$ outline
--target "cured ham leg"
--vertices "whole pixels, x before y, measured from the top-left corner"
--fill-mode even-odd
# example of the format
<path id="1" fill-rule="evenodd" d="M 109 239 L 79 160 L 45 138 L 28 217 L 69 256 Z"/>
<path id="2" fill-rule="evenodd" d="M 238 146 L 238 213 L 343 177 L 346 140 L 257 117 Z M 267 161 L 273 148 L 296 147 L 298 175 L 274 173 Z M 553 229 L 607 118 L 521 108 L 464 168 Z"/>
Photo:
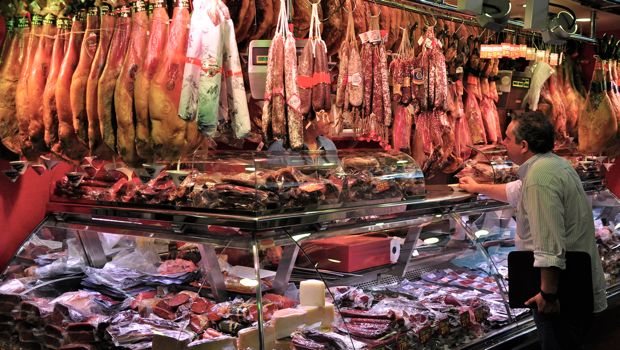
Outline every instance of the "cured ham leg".
<path id="1" fill-rule="evenodd" d="M 79 52 L 83 38 L 85 26 L 85 19 L 80 15 L 73 18 L 70 36 L 58 77 L 56 89 L 56 105 L 58 117 L 58 134 L 59 142 L 51 149 L 56 153 L 69 160 L 73 160 L 78 161 L 87 155 L 88 150 L 86 145 L 78 138 L 73 126 L 73 120 L 71 108 L 67 101 L 70 101 L 70 90 L 71 80 L 79 61 Z"/>
<path id="2" fill-rule="evenodd" d="M 58 118 L 56 104 L 56 88 L 59 73 L 65 52 L 65 46 L 68 41 L 67 33 L 69 34 L 71 22 L 68 18 L 60 18 L 57 20 L 58 34 L 53 46 L 50 73 L 49 74 L 43 95 L 43 112 L 44 134 L 45 143 L 51 148 L 58 140 Z"/>
<path id="3" fill-rule="evenodd" d="M 165 160 L 178 160 L 184 148 L 186 128 L 188 122 L 178 116 L 178 111 L 185 61 L 185 55 L 188 42 L 190 17 L 188 5 L 185 1 L 179 1 L 173 12 L 173 16 L 166 46 L 163 52 L 163 56 L 152 82 L 149 92 L 149 112 L 152 125 L 151 133 L 154 153 L 159 158 Z"/>
<path id="4" fill-rule="evenodd" d="M 114 113 L 114 94 L 117 80 L 121 70 L 123 61 L 126 55 L 131 31 L 130 7 L 125 5 L 121 7 L 119 16 L 116 21 L 114 32 L 108 53 L 106 64 L 99 81 L 97 96 L 97 113 L 99 117 L 101 133 L 105 145 L 111 150 L 116 150 L 116 121 Z"/>
<path id="5" fill-rule="evenodd" d="M 140 165 L 140 160 L 136 152 L 135 141 L 134 108 L 134 84 L 139 64 L 143 62 L 146 51 L 148 24 L 149 20 L 146 10 L 146 3 L 143 1 L 136 1 L 133 5 L 134 12 L 132 16 L 131 34 L 129 42 L 129 49 L 116 84 L 114 99 L 117 125 L 117 145 L 118 151 L 124 161 L 129 164 L 134 165 Z"/>
<path id="6" fill-rule="evenodd" d="M 51 13 L 45 16 L 43 23 L 42 33 L 33 61 L 27 84 L 30 103 L 31 105 L 29 117 L 28 138 L 22 148 L 25 156 L 30 160 L 34 160 L 48 150 L 44 137 L 43 107 L 43 103 L 33 103 L 36 101 L 42 101 L 47 79 L 49 74 L 52 57 L 52 52 L 57 32 L 56 21 L 56 16 Z"/>
<path id="7" fill-rule="evenodd" d="M 16 112 L 16 106 L 15 102 L 16 94 L 16 90 L 23 61 L 23 57 L 21 49 L 26 44 L 29 31 L 26 17 L 18 19 L 18 27 L 10 40 L 6 50 L 3 54 L 2 61 L 0 68 L 0 99 L 0 137 L 4 146 L 13 152 L 19 154 L 21 151 L 19 145 L 17 120 L 15 116 Z M 25 28 L 19 26 L 21 24 L 26 24 Z"/>
<path id="8" fill-rule="evenodd" d="M 142 158 L 149 162 L 153 160 L 153 155 L 151 139 L 151 123 L 149 117 L 149 112 L 148 99 L 151 82 L 155 74 L 167 41 L 168 33 L 168 24 L 169 18 L 164 0 L 157 0 L 154 4 L 153 14 L 151 16 L 151 20 L 145 61 L 139 63 L 135 83 L 134 98 L 136 117 L 136 134 L 135 141 L 137 154 Z"/>
<path id="9" fill-rule="evenodd" d="M 113 151 L 116 149 L 116 118 L 114 114 L 114 91 L 116 87 L 116 81 L 120 73 L 129 42 L 129 37 L 131 33 L 131 19 L 129 16 L 132 10 L 127 6 L 122 6 L 120 12 L 120 14 L 116 21 L 107 60 L 99 81 L 99 85 L 97 89 L 97 114 L 99 117 L 99 126 L 101 129 L 101 135 L 106 146 Z"/>
<path id="10" fill-rule="evenodd" d="M 586 107 L 582 112 L 579 118 L 578 130 L 579 146 L 579 150 L 586 153 L 597 154 L 604 150 L 610 140 L 613 140 L 616 135 L 618 128 L 612 102 L 606 92 L 602 63 L 598 57 L 597 62 L 586 103 Z"/>
<path id="11" fill-rule="evenodd" d="M 73 118 L 73 125 L 79 137 L 83 142 L 88 143 L 88 120 L 86 110 L 86 91 L 88 78 L 99 41 L 99 8 L 93 7 L 89 8 L 86 23 L 86 32 L 81 46 L 79 63 L 72 78 L 70 90 L 70 102 Z"/>
<path id="12" fill-rule="evenodd" d="M 103 159 L 111 159 L 114 154 L 103 142 L 101 133 L 100 122 L 97 105 L 98 99 L 98 87 L 99 79 L 105 67 L 107 57 L 114 29 L 116 17 L 112 11 L 112 6 L 104 2 L 100 8 L 101 16 L 101 21 L 98 46 L 95 54 L 87 81 L 86 88 L 86 111 L 88 122 L 88 144 L 92 154 Z"/>
<path id="13" fill-rule="evenodd" d="M 27 44 L 21 48 L 25 60 L 22 65 L 19 80 L 17 86 L 15 100 L 16 110 L 16 114 L 19 130 L 19 136 L 20 148 L 22 148 L 28 139 L 28 130 L 31 111 L 34 106 L 29 98 L 28 87 L 28 78 L 31 71 L 32 65 L 42 30 L 42 17 L 38 15 L 33 15 L 32 19 L 31 28 L 28 34 Z"/>
<path id="14" fill-rule="evenodd" d="M 251 124 L 242 71 L 237 45 L 237 41 L 234 34 L 234 25 L 232 20 L 228 14 L 228 8 L 222 9 L 223 4 L 220 0 L 220 10 L 225 21 L 223 24 L 224 46 L 224 54 L 223 63 L 226 74 L 223 78 L 226 82 L 226 98 L 228 106 L 228 114 L 230 117 L 234 136 L 239 139 L 244 138 L 250 132 Z"/>

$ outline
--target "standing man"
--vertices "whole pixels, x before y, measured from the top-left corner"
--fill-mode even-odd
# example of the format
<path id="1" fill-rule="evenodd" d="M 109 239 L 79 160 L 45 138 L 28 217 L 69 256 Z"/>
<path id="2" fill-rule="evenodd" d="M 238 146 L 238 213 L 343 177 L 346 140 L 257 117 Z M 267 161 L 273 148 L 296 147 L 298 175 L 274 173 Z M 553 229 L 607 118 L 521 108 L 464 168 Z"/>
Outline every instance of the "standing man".
<path id="1" fill-rule="evenodd" d="M 559 274 L 566 266 L 565 251 L 581 251 L 590 254 L 594 302 L 594 314 L 603 311 L 607 306 L 603 271 L 596 244 L 592 210 L 582 186 L 581 180 L 569 162 L 551 152 L 554 145 L 554 128 L 548 118 L 539 112 L 527 112 L 513 118 L 507 129 L 504 144 L 510 159 L 520 165 L 519 180 L 508 184 L 480 184 L 468 177 L 460 179 L 460 187 L 469 192 L 481 193 L 495 199 L 508 202 L 516 208 L 517 228 L 515 243 L 518 250 L 534 252 L 534 266 L 541 269 L 540 291 L 525 303 L 533 309 L 542 350 L 569 349 L 582 349 L 584 336 L 592 320 L 592 315 L 576 315 L 560 312 L 571 307 L 560 304 L 557 297 Z"/>

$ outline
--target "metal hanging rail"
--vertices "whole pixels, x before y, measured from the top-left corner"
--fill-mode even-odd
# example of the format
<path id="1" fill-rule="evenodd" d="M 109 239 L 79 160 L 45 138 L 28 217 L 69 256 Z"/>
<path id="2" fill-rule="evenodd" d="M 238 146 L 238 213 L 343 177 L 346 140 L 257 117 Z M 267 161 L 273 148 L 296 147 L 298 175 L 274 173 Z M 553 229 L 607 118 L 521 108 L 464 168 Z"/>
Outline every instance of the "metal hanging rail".
<path id="1" fill-rule="evenodd" d="M 459 11 L 456 7 L 448 4 L 436 3 L 424 0 L 406 0 L 401 3 L 390 0 L 364 0 L 368 2 L 403 10 L 425 15 L 431 15 L 437 18 L 476 26 L 480 26 L 473 18 L 473 16 Z M 507 28 L 503 31 L 517 34 L 530 36 L 535 35 L 540 35 L 540 33 L 524 30 L 522 21 L 509 20 Z M 572 34 L 569 39 L 573 40 L 596 44 L 596 39 L 576 34 Z M 593 22 L 597 19 L 593 18 Z M 451 15 L 452 13 L 457 15 Z"/>

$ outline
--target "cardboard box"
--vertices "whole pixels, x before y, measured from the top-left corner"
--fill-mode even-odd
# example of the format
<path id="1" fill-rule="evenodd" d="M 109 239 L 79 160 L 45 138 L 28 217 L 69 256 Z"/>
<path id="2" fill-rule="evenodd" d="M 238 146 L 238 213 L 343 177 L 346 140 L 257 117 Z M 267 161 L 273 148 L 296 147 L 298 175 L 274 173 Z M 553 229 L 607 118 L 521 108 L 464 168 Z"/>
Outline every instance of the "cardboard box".
<path id="1" fill-rule="evenodd" d="M 303 248 L 314 264 L 318 263 L 317 268 L 343 272 L 353 272 L 370 268 L 386 265 L 391 263 L 390 253 L 391 247 L 391 238 L 363 235 L 350 235 L 307 241 L 302 243 Z"/>

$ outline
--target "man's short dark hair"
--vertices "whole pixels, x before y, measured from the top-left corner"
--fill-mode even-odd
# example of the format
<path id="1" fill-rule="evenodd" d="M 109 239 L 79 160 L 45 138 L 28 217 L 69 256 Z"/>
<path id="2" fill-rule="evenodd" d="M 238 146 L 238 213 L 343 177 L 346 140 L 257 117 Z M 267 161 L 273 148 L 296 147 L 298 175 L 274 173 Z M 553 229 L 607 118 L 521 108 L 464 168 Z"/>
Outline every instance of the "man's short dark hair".
<path id="1" fill-rule="evenodd" d="M 539 111 L 530 111 L 522 114 L 514 116 L 512 120 L 517 123 L 513 129 L 515 140 L 518 143 L 524 140 L 527 141 L 530 150 L 536 154 L 550 152 L 554 146 L 555 129 L 549 118 Z"/>

